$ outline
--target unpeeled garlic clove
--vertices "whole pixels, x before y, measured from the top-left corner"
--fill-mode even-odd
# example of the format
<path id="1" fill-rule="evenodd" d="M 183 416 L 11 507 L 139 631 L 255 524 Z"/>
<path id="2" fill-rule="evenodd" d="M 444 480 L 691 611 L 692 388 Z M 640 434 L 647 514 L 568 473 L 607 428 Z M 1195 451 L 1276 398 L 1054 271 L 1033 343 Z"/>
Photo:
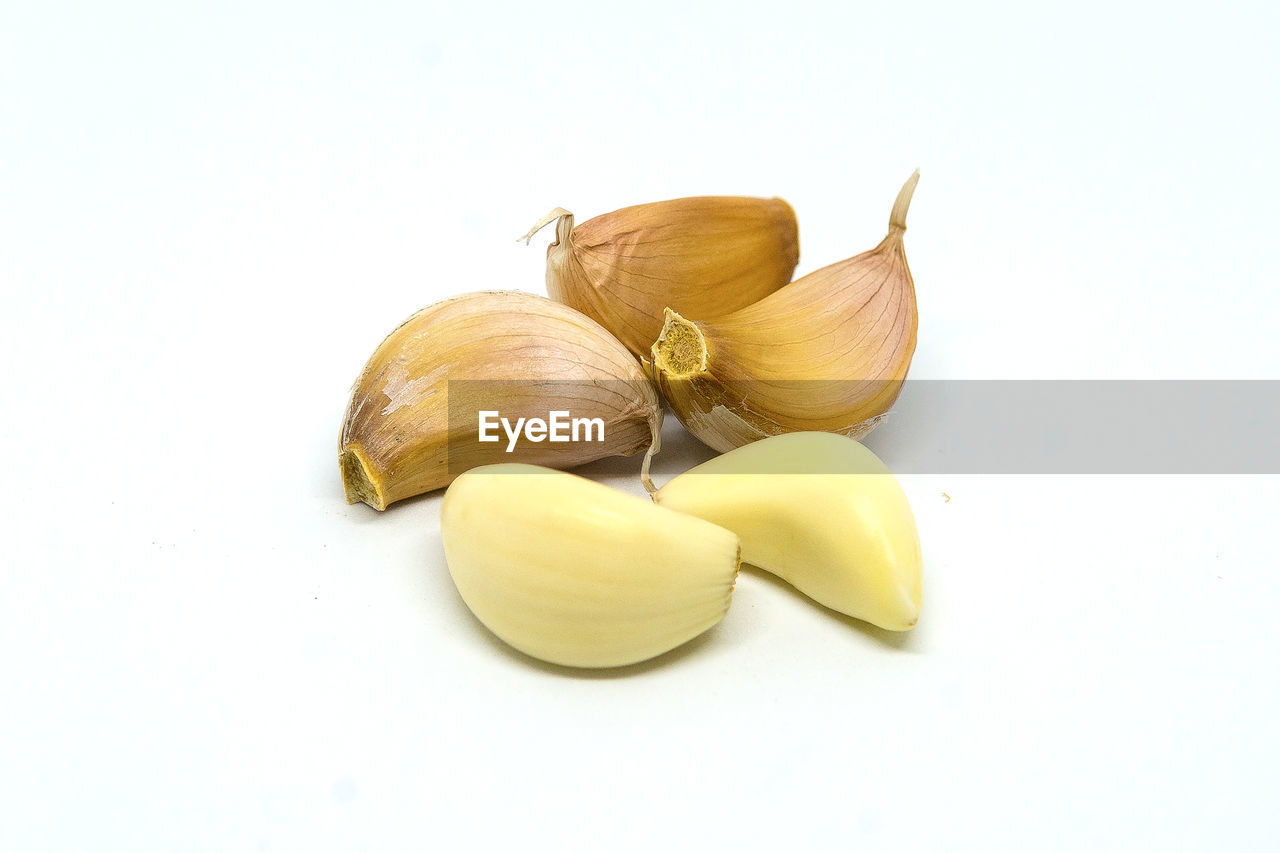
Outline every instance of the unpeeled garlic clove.
<path id="1" fill-rule="evenodd" d="M 651 345 L 662 327 L 667 306 L 697 318 L 718 317 L 751 304 L 789 283 L 799 256 L 798 227 L 793 209 L 784 200 L 741 197 L 693 197 L 633 206 L 595 217 L 575 227 L 573 214 L 559 207 L 536 224 L 524 238 L 527 242 L 537 230 L 556 221 L 556 239 L 547 250 L 546 285 L 550 297 L 574 307 L 601 323 L 643 361 L 648 359 Z"/>
<path id="2" fill-rule="evenodd" d="M 903 247 L 907 210 L 919 176 L 917 171 L 904 185 L 892 208 L 888 234 L 875 249 L 816 271 L 749 306 L 719 318 L 703 318 L 677 310 L 665 311 L 665 323 L 650 350 L 653 373 L 662 393 L 683 424 L 707 445 L 721 452 L 772 435 L 805 430 L 821 430 L 858 438 L 869 432 L 897 399 L 915 348 L 917 320 L 914 286 Z"/>
<path id="3" fill-rule="evenodd" d="M 574 475 L 528 465 L 504 464 L 478 468 L 459 476 L 447 490 L 441 510 L 442 539 L 450 574 L 465 603 L 485 626 L 512 647 L 541 660 L 573 667 L 614 667 L 643 661 L 675 648 L 717 624 L 728 610 L 738 569 L 738 537 L 725 529 Z"/>
<path id="4" fill-rule="evenodd" d="M 468 294 L 439 302 L 415 314 L 391 333 L 375 351 L 353 389 L 340 437 L 339 462 L 348 502 L 363 501 L 380 511 L 392 502 L 443 487 L 465 469 L 496 462 L 523 461 L 564 468 L 612 456 L 627 456 L 649 447 L 641 469 L 647 486 L 649 459 L 657 450 L 663 411 L 651 382 L 635 358 L 601 326 L 572 308 L 539 296 L 513 291 L 493 291 Z M 509 454 L 506 436 L 495 442 L 478 442 L 479 411 L 498 411 L 514 424 L 519 417 L 547 419 L 552 411 L 566 411 L 576 418 L 599 418 L 604 424 L 603 441 L 519 442 Z"/>
<path id="5" fill-rule="evenodd" d="M 723 454 L 672 479 L 652 496 L 659 505 L 699 517 L 737 533 L 742 542 L 742 560 L 775 574 L 825 606 L 892 631 L 906 631 L 917 624 L 922 602 L 922 553 L 912 510 L 899 483 L 872 451 L 850 438 L 823 432 L 800 432 L 763 439 Z"/>

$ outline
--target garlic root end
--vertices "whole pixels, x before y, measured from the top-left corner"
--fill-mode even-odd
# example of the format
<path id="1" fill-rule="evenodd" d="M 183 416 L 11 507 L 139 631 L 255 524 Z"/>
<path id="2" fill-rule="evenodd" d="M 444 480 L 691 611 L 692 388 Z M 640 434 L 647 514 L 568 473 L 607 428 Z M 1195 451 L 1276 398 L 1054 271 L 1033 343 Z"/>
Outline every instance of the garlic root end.
<path id="1" fill-rule="evenodd" d="M 665 322 L 657 340 L 652 347 L 654 369 L 674 378 L 685 378 L 705 371 L 707 366 L 707 350 L 705 336 L 696 324 L 686 319 L 668 307 L 665 311 Z"/>
<path id="2" fill-rule="evenodd" d="M 354 445 L 343 450 L 340 456 L 340 469 L 347 500 L 349 504 L 363 502 L 380 511 L 385 510 L 387 505 L 379 487 L 370 473 L 367 460 L 361 450 Z"/>

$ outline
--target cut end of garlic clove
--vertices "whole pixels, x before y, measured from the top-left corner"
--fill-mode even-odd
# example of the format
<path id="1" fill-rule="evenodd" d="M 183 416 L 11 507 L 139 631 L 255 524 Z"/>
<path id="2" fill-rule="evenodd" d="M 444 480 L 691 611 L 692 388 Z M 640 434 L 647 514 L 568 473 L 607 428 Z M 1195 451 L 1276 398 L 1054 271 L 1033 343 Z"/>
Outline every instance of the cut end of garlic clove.
<path id="1" fill-rule="evenodd" d="M 672 378 L 685 378 L 707 371 L 707 349 L 705 336 L 696 324 L 686 319 L 671 309 L 665 308 L 665 322 L 657 340 L 652 346 L 653 364 L 656 369 Z"/>
<path id="2" fill-rule="evenodd" d="M 371 474 L 371 470 L 362 450 L 357 446 L 348 446 L 340 455 L 340 467 L 346 498 L 349 504 L 364 502 L 378 511 L 386 510 L 387 503 L 381 490 Z"/>

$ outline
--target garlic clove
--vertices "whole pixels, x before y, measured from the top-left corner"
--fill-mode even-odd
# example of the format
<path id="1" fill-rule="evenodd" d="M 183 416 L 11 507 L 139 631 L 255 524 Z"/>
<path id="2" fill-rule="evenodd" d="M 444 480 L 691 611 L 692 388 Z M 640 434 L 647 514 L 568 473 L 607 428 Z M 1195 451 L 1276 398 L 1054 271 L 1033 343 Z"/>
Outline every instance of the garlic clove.
<path id="1" fill-rule="evenodd" d="M 669 307 L 700 319 L 721 316 L 751 304 L 789 283 L 799 256 L 798 227 L 793 209 L 784 200 L 741 197 L 693 197 L 628 207 L 593 218 L 575 227 L 573 214 L 559 207 L 538 222 L 523 240 L 554 220 L 557 239 L 547 248 L 546 291 L 553 298 L 583 312 L 605 326 L 641 360 L 648 360 L 650 347 L 663 325 L 663 309 Z"/>
<path id="2" fill-rule="evenodd" d="M 895 402 L 908 371 L 916 342 L 917 316 L 914 286 L 903 247 L 906 213 L 919 176 L 917 171 L 903 186 L 892 209 L 888 234 L 875 249 L 816 271 L 749 306 L 719 318 L 705 318 L 668 308 L 662 328 L 650 349 L 651 367 L 661 392 L 684 425 L 711 448 L 724 451 L 767 436 L 802 430 L 822 430 L 859 438 L 871 430 Z"/>
<path id="3" fill-rule="evenodd" d="M 870 450 L 852 439 L 824 432 L 798 432 L 764 439 L 735 449 L 681 474 L 660 488 L 653 497 L 659 505 L 701 518 L 737 533 L 741 540 L 743 561 L 773 573 L 823 605 L 889 630 L 906 631 L 917 625 L 922 603 L 922 553 L 913 513 L 899 482 Z"/>
<path id="4" fill-rule="evenodd" d="M 714 626 L 728 610 L 738 569 L 739 547 L 736 535 L 705 521 L 673 511 L 575 475 L 523 464 L 503 464 L 477 468 L 458 477 L 446 492 L 441 511 L 442 538 L 450 574 L 465 603 L 485 626 L 512 647 L 541 660 L 573 667 L 613 667 L 639 662 L 673 649 Z"/>
<path id="5" fill-rule="evenodd" d="M 641 474 L 647 485 L 649 459 L 657 450 L 663 411 L 653 385 L 635 358 L 600 325 L 571 308 L 540 296 L 513 291 L 477 292 L 442 301 L 420 311 L 394 330 L 373 353 L 352 391 L 340 437 L 339 464 L 348 502 L 362 501 L 381 511 L 395 501 L 443 487 L 468 467 L 519 460 L 563 469 L 610 456 L 628 456 L 648 447 Z M 576 418 L 601 420 L 600 440 L 519 442 L 507 453 L 508 441 L 479 442 L 479 412 L 495 410 L 515 423 L 520 417 L 547 419 L 551 412 L 568 411 Z"/>

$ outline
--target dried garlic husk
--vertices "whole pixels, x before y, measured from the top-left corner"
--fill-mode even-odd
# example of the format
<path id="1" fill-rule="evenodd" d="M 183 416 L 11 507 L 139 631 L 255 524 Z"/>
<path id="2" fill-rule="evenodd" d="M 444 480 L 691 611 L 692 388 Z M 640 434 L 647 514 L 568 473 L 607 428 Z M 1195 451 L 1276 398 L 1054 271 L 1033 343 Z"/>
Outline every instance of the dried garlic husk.
<path id="1" fill-rule="evenodd" d="M 742 560 L 777 575 L 822 605 L 889 630 L 904 631 L 916 626 L 921 610 L 923 582 L 922 553 L 914 516 L 901 485 L 876 455 L 855 440 L 825 432 L 798 432 L 763 439 L 720 455 L 672 479 L 652 496 L 657 504 L 707 520 L 738 534 L 742 543 Z"/>
<path id="2" fill-rule="evenodd" d="M 774 434 L 807 430 L 834 432 L 858 439 L 870 431 L 896 400 L 908 370 L 916 342 L 917 316 L 914 287 L 903 247 L 906 214 L 919 174 L 915 172 L 902 188 L 892 208 L 888 234 L 875 249 L 816 271 L 748 307 L 719 318 L 691 321 L 674 310 L 666 310 L 664 326 L 651 348 L 652 369 L 662 393 L 684 425 L 707 445 L 722 452 Z"/>
<path id="3" fill-rule="evenodd" d="M 564 468 L 612 456 L 628 456 L 648 447 L 641 471 L 647 486 L 649 459 L 657 450 L 663 411 L 654 387 L 636 359 L 600 325 L 571 308 L 539 296 L 513 291 L 473 293 L 442 301 L 415 314 L 388 336 L 372 355 L 354 387 L 340 437 L 340 467 L 348 502 L 363 501 L 380 511 L 393 502 L 445 486 L 465 470 L 484 464 L 519 461 Z M 497 441 L 479 442 L 479 412 L 494 411 L 515 424 L 519 418 L 547 419 L 552 412 L 567 411 L 575 418 L 599 419 L 604 426 L 587 441 L 516 440 L 514 448 L 499 428 Z"/>
<path id="4" fill-rule="evenodd" d="M 728 610 L 739 565 L 739 542 L 733 532 L 575 475 L 528 465 L 504 464 L 480 467 L 462 475 L 447 489 L 441 510 L 441 536 L 450 573 L 462 598 L 480 621 L 508 644 L 538 659 L 575 667 L 614 667 L 639 662 L 673 649 L 717 624 Z"/>
<path id="5" fill-rule="evenodd" d="M 754 303 L 790 282 L 799 254 L 798 227 L 793 209 L 784 200 L 743 197 L 693 197 L 627 207 L 574 226 L 574 214 L 559 207 L 540 220 L 523 239 L 527 241 L 541 228 L 555 220 L 557 237 L 547 250 L 546 285 L 550 297 L 578 309 L 606 327 L 643 361 L 648 360 L 650 347 L 663 325 L 665 307 L 699 318 L 719 317 Z"/>

